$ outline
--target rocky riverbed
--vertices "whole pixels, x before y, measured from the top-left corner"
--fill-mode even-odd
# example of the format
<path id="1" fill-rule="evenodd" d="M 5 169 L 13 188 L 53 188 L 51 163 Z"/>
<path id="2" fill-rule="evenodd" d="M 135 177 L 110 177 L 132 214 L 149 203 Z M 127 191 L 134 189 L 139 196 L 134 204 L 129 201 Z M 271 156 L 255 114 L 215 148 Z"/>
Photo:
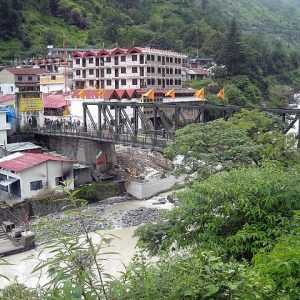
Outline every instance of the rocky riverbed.
<path id="1" fill-rule="evenodd" d="M 164 211 L 171 208 L 175 205 L 169 201 L 171 199 L 169 193 L 165 193 L 147 200 L 134 200 L 128 196 L 114 197 L 98 203 L 91 204 L 85 207 L 77 209 L 63 211 L 48 215 L 42 218 L 36 219 L 33 223 L 33 228 L 37 233 L 37 240 L 41 241 L 53 234 L 57 234 L 57 229 L 65 234 L 83 234 L 85 229 L 89 232 L 94 232 L 100 230 L 116 229 L 137 226 L 148 223 L 157 222 L 161 217 Z"/>

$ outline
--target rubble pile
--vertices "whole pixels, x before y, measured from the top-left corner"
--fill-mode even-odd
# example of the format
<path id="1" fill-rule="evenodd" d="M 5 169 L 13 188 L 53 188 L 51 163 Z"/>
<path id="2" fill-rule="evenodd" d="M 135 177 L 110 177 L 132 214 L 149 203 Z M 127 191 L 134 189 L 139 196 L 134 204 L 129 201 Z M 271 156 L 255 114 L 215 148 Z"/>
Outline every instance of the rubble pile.
<path id="1" fill-rule="evenodd" d="M 143 180 L 155 175 L 160 174 L 164 174 L 172 169 L 172 162 L 164 157 L 161 153 L 153 151 L 146 149 L 135 148 L 127 146 L 116 146 L 116 152 L 117 164 L 114 168 L 114 171 L 125 180 L 132 179 L 138 179 Z"/>

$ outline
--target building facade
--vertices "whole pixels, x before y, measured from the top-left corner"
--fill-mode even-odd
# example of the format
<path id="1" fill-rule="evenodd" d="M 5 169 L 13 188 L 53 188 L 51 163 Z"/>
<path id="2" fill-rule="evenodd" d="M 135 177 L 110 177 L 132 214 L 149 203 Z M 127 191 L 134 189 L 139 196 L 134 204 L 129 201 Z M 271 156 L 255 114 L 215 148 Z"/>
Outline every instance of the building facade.
<path id="1" fill-rule="evenodd" d="M 135 47 L 130 49 L 126 49 L 118 48 L 109 50 L 91 51 L 75 51 L 73 54 L 73 88 L 78 89 L 92 88 L 111 89 L 178 89 L 182 88 L 183 80 L 183 66 L 186 61 L 187 57 L 184 55 L 176 52 L 149 48 L 141 48 Z"/>
<path id="2" fill-rule="evenodd" d="M 57 92 L 61 91 L 61 92 L 65 91 L 66 86 L 65 85 L 65 78 L 64 74 L 60 73 L 45 73 L 47 74 L 42 74 L 40 77 L 40 91 L 43 93 L 48 94 L 53 92 Z"/>
<path id="3" fill-rule="evenodd" d="M 36 68 L 8 68 L 0 71 L 0 89 L 3 95 L 12 94 L 19 92 L 36 91 L 40 91 L 40 76 L 46 72 L 42 69 Z"/>
<path id="4" fill-rule="evenodd" d="M 48 154 L 38 153 L 22 153 L 18 152 L 0 159 L 0 196 L 1 200 L 5 200 L 22 201 L 36 196 L 46 190 L 56 190 L 60 185 L 61 187 L 63 181 L 70 181 L 70 189 L 74 188 L 73 181 L 73 162 L 64 158 Z"/>
<path id="5" fill-rule="evenodd" d="M 0 146 L 4 146 L 7 145 L 7 132 L 11 129 L 11 125 L 8 123 L 7 118 L 7 112 L 5 109 L 0 107 Z"/>

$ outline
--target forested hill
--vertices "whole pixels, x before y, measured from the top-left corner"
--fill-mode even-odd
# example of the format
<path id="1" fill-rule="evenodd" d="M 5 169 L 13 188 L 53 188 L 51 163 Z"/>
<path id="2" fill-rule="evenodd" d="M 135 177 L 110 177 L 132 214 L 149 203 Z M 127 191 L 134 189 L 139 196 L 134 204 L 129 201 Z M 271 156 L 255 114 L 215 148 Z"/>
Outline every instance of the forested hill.
<path id="1" fill-rule="evenodd" d="M 156 0 L 28 0 L 0 0 L 0 59 L 9 59 L 13 57 L 28 54 L 36 55 L 41 52 L 47 44 L 63 45 L 64 39 L 69 46 L 115 46 L 147 45 L 182 50 L 188 53 L 198 51 L 204 55 L 214 55 L 218 49 L 230 21 L 235 17 L 245 34 L 258 35 L 265 34 L 269 41 L 281 40 L 286 44 L 294 45 L 300 43 L 300 0 Z"/>

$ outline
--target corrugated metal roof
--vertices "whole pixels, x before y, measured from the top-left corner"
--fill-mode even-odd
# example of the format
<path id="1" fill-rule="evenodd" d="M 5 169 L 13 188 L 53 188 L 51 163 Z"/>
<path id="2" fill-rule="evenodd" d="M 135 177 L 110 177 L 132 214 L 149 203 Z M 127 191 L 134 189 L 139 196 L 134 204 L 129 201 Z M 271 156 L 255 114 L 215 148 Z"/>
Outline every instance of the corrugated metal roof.
<path id="1" fill-rule="evenodd" d="M 56 161 L 71 162 L 71 160 L 68 160 L 62 157 L 55 156 L 48 154 L 42 153 L 44 154 L 36 153 L 17 153 L 10 155 L 1 159 L 0 162 L 0 168 L 18 173 L 22 172 L 33 167 L 41 164 L 48 161 Z"/>
<path id="2" fill-rule="evenodd" d="M 41 149 L 41 147 L 30 142 L 22 142 L 18 143 L 10 143 L 6 145 L 6 150 L 11 153 L 17 152 L 30 150 Z"/>
<path id="3" fill-rule="evenodd" d="M 6 70 L 15 75 L 38 75 L 46 73 L 48 73 L 48 71 L 38 68 L 7 68 Z"/>
<path id="4" fill-rule="evenodd" d="M 66 106 L 68 106 L 68 102 L 65 100 L 65 96 L 63 95 L 48 95 L 46 96 L 45 96 L 43 100 L 44 100 L 44 108 L 55 109 L 62 108 Z"/>

